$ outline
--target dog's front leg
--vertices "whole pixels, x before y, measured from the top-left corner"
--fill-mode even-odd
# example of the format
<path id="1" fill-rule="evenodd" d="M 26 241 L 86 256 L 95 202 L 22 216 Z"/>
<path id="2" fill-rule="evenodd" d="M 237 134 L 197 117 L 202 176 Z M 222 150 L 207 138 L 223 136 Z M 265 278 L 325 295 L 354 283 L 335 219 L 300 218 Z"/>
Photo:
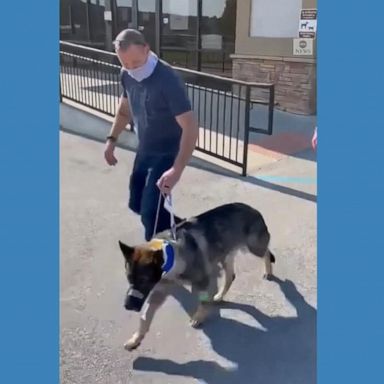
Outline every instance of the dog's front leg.
<path id="1" fill-rule="evenodd" d="M 124 344 L 124 348 L 129 351 L 136 349 L 140 345 L 146 334 L 149 330 L 154 316 L 159 307 L 162 305 L 169 294 L 170 290 L 170 287 L 168 283 L 160 283 L 154 289 L 149 296 L 144 306 L 140 319 L 139 330 L 133 334 L 131 338 Z"/>
<path id="2" fill-rule="evenodd" d="M 269 250 L 267 250 L 264 256 L 265 268 L 265 270 L 264 279 L 269 280 L 271 280 L 273 276 L 273 269 L 272 265 L 273 259 L 274 258 L 271 254 Z"/>

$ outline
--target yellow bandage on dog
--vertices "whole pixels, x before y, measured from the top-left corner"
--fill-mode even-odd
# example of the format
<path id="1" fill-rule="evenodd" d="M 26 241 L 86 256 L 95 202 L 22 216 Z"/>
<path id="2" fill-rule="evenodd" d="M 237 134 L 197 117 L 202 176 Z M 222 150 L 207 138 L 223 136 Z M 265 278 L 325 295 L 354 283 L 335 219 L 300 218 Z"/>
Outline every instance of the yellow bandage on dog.
<path id="1" fill-rule="evenodd" d="M 154 250 L 162 250 L 164 245 L 164 240 L 158 239 L 154 238 L 156 239 L 152 239 L 149 243 L 150 248 Z"/>

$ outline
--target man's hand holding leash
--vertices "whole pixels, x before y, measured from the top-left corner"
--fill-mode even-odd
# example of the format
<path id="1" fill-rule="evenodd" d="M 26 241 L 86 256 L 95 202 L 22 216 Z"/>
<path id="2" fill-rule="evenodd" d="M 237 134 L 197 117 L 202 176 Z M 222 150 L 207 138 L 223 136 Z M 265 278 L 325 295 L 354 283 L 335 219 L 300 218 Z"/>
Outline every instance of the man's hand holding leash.
<path id="1" fill-rule="evenodd" d="M 314 133 L 312 139 L 312 146 L 314 150 L 317 150 L 317 126 L 314 131 Z"/>
<path id="2" fill-rule="evenodd" d="M 170 193 L 179 180 L 181 176 L 182 172 L 182 170 L 181 170 L 174 167 L 171 168 L 165 172 L 163 174 L 160 178 L 157 183 L 157 185 L 161 192 L 166 195 Z"/>

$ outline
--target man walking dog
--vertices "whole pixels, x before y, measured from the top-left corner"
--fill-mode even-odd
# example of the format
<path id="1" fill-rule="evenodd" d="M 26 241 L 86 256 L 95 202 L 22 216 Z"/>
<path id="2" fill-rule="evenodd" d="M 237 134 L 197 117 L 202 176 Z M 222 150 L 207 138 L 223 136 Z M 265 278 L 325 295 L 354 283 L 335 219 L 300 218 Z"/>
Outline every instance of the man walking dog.
<path id="1" fill-rule="evenodd" d="M 135 158 L 129 186 L 130 193 L 129 202 L 129 208 L 140 216 L 145 229 L 145 240 L 150 240 L 153 236 L 155 221 L 157 222 L 156 232 L 160 232 L 170 227 L 170 217 L 168 211 L 164 209 L 162 201 L 157 221 L 156 218 L 160 193 L 169 194 L 180 178 L 184 169 L 191 157 L 197 140 L 198 128 L 186 91 L 185 85 L 173 69 L 167 64 L 159 60 L 157 56 L 152 52 L 144 37 L 138 30 L 126 29 L 119 33 L 114 42 L 116 53 L 122 65 L 121 76 L 121 81 L 123 89 L 116 115 L 109 135 L 107 139 L 104 154 L 106 162 L 111 166 L 116 165 L 117 161 L 114 152 L 117 139 L 128 123 L 132 122 L 139 141 L 138 150 Z"/>

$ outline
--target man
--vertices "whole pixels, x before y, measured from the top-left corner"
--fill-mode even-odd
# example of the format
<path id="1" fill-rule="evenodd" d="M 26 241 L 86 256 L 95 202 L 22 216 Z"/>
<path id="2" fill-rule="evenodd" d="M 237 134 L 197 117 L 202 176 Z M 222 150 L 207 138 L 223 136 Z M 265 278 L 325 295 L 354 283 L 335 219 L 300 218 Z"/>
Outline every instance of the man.
<path id="1" fill-rule="evenodd" d="M 106 143 L 104 156 L 110 166 L 117 164 L 117 160 L 114 154 L 115 145 L 119 135 L 129 123 L 133 121 L 135 131 L 138 136 L 139 143 L 130 180 L 130 188 L 129 208 L 141 216 L 141 220 L 145 229 L 145 240 L 150 240 L 153 236 L 160 191 L 164 194 L 169 194 L 179 180 L 183 171 L 192 155 L 196 143 L 198 132 L 198 126 L 191 108 L 184 84 L 174 70 L 167 64 L 159 60 L 151 50 L 144 37 L 138 30 L 126 29 L 119 33 L 114 42 L 116 52 L 122 66 L 121 75 L 121 81 L 123 89 L 115 119 Z M 170 217 L 168 212 L 164 209 L 162 200 L 156 228 L 156 234 L 170 227 Z"/>
<path id="2" fill-rule="evenodd" d="M 314 150 L 317 150 L 317 127 L 316 125 L 312 139 L 312 146 Z"/>

